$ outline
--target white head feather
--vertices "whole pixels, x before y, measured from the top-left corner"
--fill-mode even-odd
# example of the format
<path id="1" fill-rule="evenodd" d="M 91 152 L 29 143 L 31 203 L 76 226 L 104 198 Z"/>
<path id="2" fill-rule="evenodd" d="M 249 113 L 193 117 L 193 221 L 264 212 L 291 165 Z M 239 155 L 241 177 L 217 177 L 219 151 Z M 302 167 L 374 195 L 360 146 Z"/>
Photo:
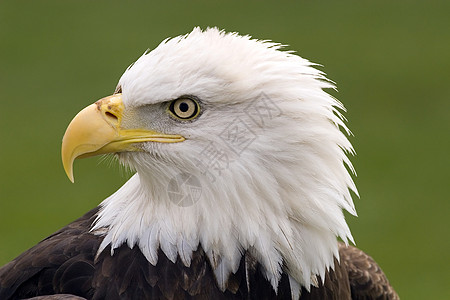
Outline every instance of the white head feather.
<path id="1" fill-rule="evenodd" d="M 322 90 L 334 87 L 310 62 L 289 52 L 280 51 L 281 45 L 221 31 L 214 28 L 203 31 L 196 27 L 190 34 L 163 41 L 156 49 L 141 56 L 123 75 L 119 82 L 126 110 L 154 112 L 146 108 L 187 95 L 197 96 L 202 106 L 202 115 L 192 122 L 166 123 L 164 113 L 145 115 L 151 125 L 163 132 L 183 135 L 187 141 L 170 144 L 148 143 L 141 146 L 146 151 L 120 154 L 120 160 L 138 172 L 120 189 L 104 201 L 93 230 L 106 235 L 100 251 L 110 244 L 112 250 L 127 242 L 131 248 L 137 244 L 151 264 L 156 264 L 158 246 L 174 262 L 178 255 L 185 265 L 190 266 L 192 253 L 200 244 L 211 261 L 220 287 L 224 288 L 229 274 L 237 270 L 243 251 L 247 250 L 257 257 L 264 268 L 265 275 L 276 291 L 282 270 L 290 275 L 291 285 L 305 286 L 308 290 L 318 274 L 323 280 L 325 271 L 333 265 L 333 259 L 338 256 L 337 235 L 346 242 L 353 239 L 341 209 L 356 214 L 349 190 L 357 191 L 346 167 L 353 169 L 345 153 L 353 153 L 352 146 L 340 129 L 348 130 L 339 111 L 344 109 L 341 103 Z M 180 174 L 190 174 L 201 186 L 201 194 L 195 203 L 189 206 L 176 205 L 168 192 L 169 184 Z"/>

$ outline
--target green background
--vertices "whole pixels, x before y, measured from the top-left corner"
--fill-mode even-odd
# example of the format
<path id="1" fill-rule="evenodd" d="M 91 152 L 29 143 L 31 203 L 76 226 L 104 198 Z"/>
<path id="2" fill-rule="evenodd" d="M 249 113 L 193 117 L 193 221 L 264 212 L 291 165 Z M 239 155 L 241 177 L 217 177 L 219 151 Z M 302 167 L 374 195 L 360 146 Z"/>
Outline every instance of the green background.
<path id="1" fill-rule="evenodd" d="M 77 161 L 75 165 L 76 184 L 71 184 L 64 174 L 60 159 L 60 142 L 66 127 L 71 119 L 81 108 L 111 93 L 124 69 L 147 49 L 156 47 L 162 39 L 189 32 L 195 26 L 213 26 L 287 44 L 302 56 L 323 65 L 322 70 L 337 83 L 339 92 L 329 91 L 344 103 L 348 110 L 348 124 L 355 136 L 350 138 L 358 154 L 352 159 L 358 173 L 356 181 L 362 199 L 355 199 L 359 217 L 346 216 L 358 246 L 377 260 L 403 299 L 450 299 L 450 203 L 449 199 L 450 105 L 450 1 L 285 1 L 279 2 L 237 1 L 170 1 L 155 3 L 140 1 L 17 1 L 0 1 L 0 237 L 0 266 L 53 232 L 95 206 L 125 182 L 130 175 L 112 162 L 94 158 Z"/>

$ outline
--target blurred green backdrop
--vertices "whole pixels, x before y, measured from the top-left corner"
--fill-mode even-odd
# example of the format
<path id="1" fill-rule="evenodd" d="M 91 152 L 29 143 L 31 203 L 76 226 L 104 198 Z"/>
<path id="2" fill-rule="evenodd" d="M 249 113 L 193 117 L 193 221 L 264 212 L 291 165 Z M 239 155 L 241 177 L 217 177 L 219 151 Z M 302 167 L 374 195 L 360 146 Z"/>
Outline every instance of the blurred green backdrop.
<path id="1" fill-rule="evenodd" d="M 224 1 L 174 1 L 158 2 L 78 1 L 0 1 L 0 161 L 0 266 L 96 205 L 125 182 L 129 175 L 114 164 L 105 163 L 98 159 L 81 160 L 75 163 L 76 184 L 71 184 L 64 174 L 60 159 L 60 142 L 65 129 L 71 119 L 81 108 L 112 92 L 124 69 L 148 48 L 154 48 L 164 38 L 186 33 L 196 26 L 214 26 L 284 43 L 304 57 L 323 65 L 322 69 L 338 84 L 339 92 L 329 91 L 345 104 L 357 154 L 352 160 L 358 172 L 357 183 L 362 199 L 355 199 L 359 217 L 347 217 L 358 246 L 373 256 L 379 263 L 403 299 L 450 299 L 450 227 L 449 216 L 450 86 L 449 82 L 450 60 L 450 1 L 300 1 L 294 2 Z"/>

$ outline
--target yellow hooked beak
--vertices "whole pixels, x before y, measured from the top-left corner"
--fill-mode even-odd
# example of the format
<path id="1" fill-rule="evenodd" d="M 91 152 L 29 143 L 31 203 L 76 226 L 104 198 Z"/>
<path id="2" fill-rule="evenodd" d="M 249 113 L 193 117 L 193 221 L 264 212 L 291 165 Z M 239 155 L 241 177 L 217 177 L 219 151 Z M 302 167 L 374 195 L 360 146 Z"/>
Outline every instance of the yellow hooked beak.
<path id="1" fill-rule="evenodd" d="M 102 154 L 135 151 L 141 151 L 135 144 L 149 141 L 153 142 L 170 143 L 181 142 L 186 139 L 180 135 L 171 135 L 159 133 L 155 131 L 144 129 L 124 129 L 121 127 L 124 109 L 121 94 L 114 94 L 114 95 L 104 98 L 85 108 L 76 115 L 67 128 L 62 143 L 62 160 L 65 171 L 70 180 L 74 183 L 73 168 L 73 163 L 76 158 L 83 158 Z"/>

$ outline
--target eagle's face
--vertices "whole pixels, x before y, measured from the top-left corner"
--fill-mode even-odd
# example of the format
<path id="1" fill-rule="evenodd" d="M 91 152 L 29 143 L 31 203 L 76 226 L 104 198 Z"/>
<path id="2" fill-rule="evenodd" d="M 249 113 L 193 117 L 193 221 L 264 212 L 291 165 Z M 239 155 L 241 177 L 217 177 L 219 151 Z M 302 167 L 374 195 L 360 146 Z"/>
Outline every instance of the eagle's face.
<path id="1" fill-rule="evenodd" d="M 345 153 L 354 151 L 339 127 L 346 128 L 337 109 L 343 109 L 341 104 L 321 89 L 333 87 L 308 61 L 290 53 L 280 51 L 278 44 L 257 41 L 235 34 L 227 34 L 216 29 L 195 30 L 188 35 L 165 41 L 152 51 L 145 54 L 127 69 L 119 81 L 115 94 L 100 100 L 79 113 L 69 126 L 63 141 L 63 163 L 71 180 L 74 158 L 114 152 L 121 162 L 136 170 L 137 174 L 117 192 L 104 202 L 94 230 L 107 231 L 101 250 L 110 243 L 112 251 L 126 241 L 131 247 L 137 243 L 150 262 L 156 263 L 158 246 L 172 260 L 178 256 L 188 265 L 191 253 L 200 243 L 219 274 L 225 277 L 237 267 L 243 250 L 252 250 L 265 267 L 269 279 L 276 287 L 283 262 L 292 262 L 291 276 L 301 284 L 309 287 L 311 277 L 330 267 L 337 252 L 336 236 L 352 239 L 342 213 L 343 208 L 354 214 L 354 206 L 348 189 L 356 190 L 344 164 L 351 166 Z M 195 177 L 201 189 L 201 196 L 195 204 L 188 207 L 176 205 L 168 192 L 171 182 L 182 173 Z"/>
<path id="2" fill-rule="evenodd" d="M 155 172 L 154 164 L 163 163 L 166 174 L 174 166 L 173 172 L 207 173 L 211 176 L 220 176 L 226 170 L 208 171 L 208 164 L 224 163 L 227 170 L 231 160 L 236 165 L 244 163 L 244 159 L 239 159 L 243 154 L 253 158 L 251 145 L 258 137 L 262 140 L 258 150 L 259 154 L 271 153 L 275 144 L 279 144 L 288 134 L 287 127 L 270 135 L 271 128 L 283 112 L 272 97 L 280 97 L 282 90 L 276 89 L 270 92 L 266 85 L 276 85 L 276 81 L 280 82 L 279 89 L 285 88 L 278 70 L 267 66 L 267 55 L 276 56 L 278 52 L 275 47 L 268 49 L 266 45 L 255 43 L 246 44 L 250 39 L 220 34 L 224 41 L 218 39 L 211 44 L 211 37 L 217 36 L 217 32 L 211 31 L 207 35 L 191 33 L 188 45 L 185 38 L 178 38 L 165 42 L 151 52 L 144 55 L 127 70 L 120 80 L 114 95 L 101 100 L 90 107 L 89 113 L 103 119 L 105 124 L 84 123 L 82 131 L 91 132 L 97 130 L 100 136 L 90 136 L 88 140 L 77 140 L 75 144 L 64 143 L 65 164 L 69 173 L 73 159 L 79 156 L 83 157 L 106 153 L 117 153 L 122 162 L 143 173 Z M 209 155 L 210 160 L 219 155 L 219 161 L 205 161 L 205 154 Z M 105 136 L 105 131 L 113 126 L 114 132 Z M 244 50 L 245 55 L 236 55 L 236 51 Z M 254 46 L 246 51 L 240 47 Z M 226 42 L 234 44 L 231 50 Z M 68 130 L 67 142 L 71 131 L 71 126 Z M 299 98 L 295 94 L 294 101 Z M 199 169 L 199 162 L 203 164 Z"/>

